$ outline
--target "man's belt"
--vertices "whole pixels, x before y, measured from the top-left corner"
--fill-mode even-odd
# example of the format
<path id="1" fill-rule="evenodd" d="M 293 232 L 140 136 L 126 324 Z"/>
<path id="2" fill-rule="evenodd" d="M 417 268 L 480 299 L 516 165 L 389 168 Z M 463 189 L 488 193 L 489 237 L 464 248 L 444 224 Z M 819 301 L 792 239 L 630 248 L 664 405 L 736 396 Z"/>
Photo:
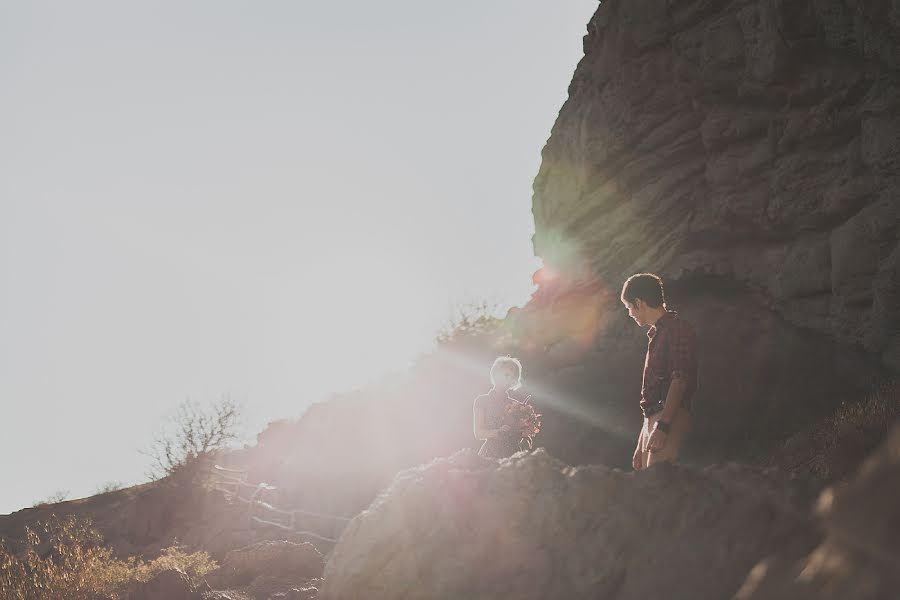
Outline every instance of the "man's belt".
<path id="1" fill-rule="evenodd" d="M 664 403 L 660 402 L 654 404 L 646 405 L 642 405 L 641 408 L 645 418 L 662 411 L 664 408 Z"/>

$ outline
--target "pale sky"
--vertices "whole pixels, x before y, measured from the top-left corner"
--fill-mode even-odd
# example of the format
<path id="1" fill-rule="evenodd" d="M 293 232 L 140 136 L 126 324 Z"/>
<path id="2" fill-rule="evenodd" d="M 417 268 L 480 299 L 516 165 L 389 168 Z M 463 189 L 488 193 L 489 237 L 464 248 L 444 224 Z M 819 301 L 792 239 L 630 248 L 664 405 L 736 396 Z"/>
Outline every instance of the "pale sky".
<path id="1" fill-rule="evenodd" d="M 454 306 L 483 298 L 505 307 L 524 303 L 532 290 L 530 276 L 538 265 L 532 254 L 531 184 L 540 164 L 540 154 L 582 53 L 581 40 L 598 0 L 396 0 L 339 2 L 196 0 L 128 2 L 0 0 L 0 452 L 5 482 L 0 488 L 0 514 L 23 508 L 62 489 L 72 498 L 90 495 L 106 481 L 143 482 L 148 459 L 140 454 L 181 400 L 230 396 L 243 402 L 247 437 L 251 440 L 268 420 L 300 416 L 306 406 L 328 394 L 358 387 L 388 371 L 403 370 L 415 355 L 428 349 Z"/>

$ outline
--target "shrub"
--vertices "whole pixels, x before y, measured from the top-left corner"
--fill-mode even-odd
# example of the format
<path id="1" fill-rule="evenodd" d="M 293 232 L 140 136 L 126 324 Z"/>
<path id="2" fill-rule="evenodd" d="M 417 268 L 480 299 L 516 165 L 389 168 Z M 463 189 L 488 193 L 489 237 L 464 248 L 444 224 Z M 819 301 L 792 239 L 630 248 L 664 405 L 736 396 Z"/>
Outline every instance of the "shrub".
<path id="1" fill-rule="evenodd" d="M 184 549 L 176 544 L 164 550 L 160 556 L 148 563 L 141 563 L 136 565 L 134 578 L 140 581 L 148 581 L 161 572 L 172 569 L 177 569 L 187 574 L 193 584 L 197 585 L 203 581 L 204 576 L 218 567 L 217 563 L 204 552 L 187 553 Z"/>
<path id="2" fill-rule="evenodd" d="M 147 581 L 161 571 L 174 568 L 184 571 L 196 583 L 217 566 L 205 552 L 189 553 L 176 546 L 165 549 L 160 557 L 147 563 L 133 557 L 123 560 L 113 558 L 111 549 L 103 545 L 102 537 L 89 520 L 81 520 L 71 516 L 64 519 L 54 517 L 33 527 L 26 527 L 24 539 L 17 549 L 0 540 L 0 597 L 4 600 L 90 600 L 99 596 L 118 600 L 122 599 L 129 584 L 140 581 Z"/>

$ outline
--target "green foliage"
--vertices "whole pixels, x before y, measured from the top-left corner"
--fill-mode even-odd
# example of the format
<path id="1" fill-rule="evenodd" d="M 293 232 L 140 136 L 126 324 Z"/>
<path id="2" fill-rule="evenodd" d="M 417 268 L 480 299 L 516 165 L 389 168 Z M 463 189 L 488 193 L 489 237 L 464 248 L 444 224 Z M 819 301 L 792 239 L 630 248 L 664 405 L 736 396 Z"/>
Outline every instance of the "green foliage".
<path id="1" fill-rule="evenodd" d="M 160 572 L 169 569 L 178 569 L 186 573 L 196 583 L 217 566 L 205 552 L 189 553 L 176 546 L 164 550 L 161 556 L 148 563 L 131 557 L 124 561 L 113 558 L 111 549 L 103 545 L 102 537 L 89 521 L 70 517 L 63 519 L 55 517 L 26 529 L 24 539 L 17 549 L 0 540 L 0 597 L 4 600 L 89 600 L 102 596 L 116 600 L 125 598 L 125 591 L 131 583 L 147 581 Z"/>

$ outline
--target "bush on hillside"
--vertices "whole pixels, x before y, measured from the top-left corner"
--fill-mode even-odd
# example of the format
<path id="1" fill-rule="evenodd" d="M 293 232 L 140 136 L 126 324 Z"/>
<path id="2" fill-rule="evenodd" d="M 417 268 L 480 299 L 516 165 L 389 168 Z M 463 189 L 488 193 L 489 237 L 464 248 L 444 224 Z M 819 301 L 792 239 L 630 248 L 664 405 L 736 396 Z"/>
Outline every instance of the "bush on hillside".
<path id="1" fill-rule="evenodd" d="M 95 494 L 96 495 L 108 493 L 120 490 L 125 486 L 120 482 L 115 481 L 111 481 L 97 487 Z"/>
<path id="2" fill-rule="evenodd" d="M 488 343 L 500 335 L 503 324 L 503 319 L 496 316 L 497 306 L 486 301 L 469 303 L 460 308 L 456 312 L 439 331 L 436 338 L 439 347 L 445 347 L 459 345 L 467 345 Z"/>
<path id="3" fill-rule="evenodd" d="M 54 517 L 33 527 L 26 527 L 23 541 L 17 546 L 9 545 L 0 539 L 0 597 L 4 600 L 86 600 L 102 597 L 119 600 L 125 597 L 125 591 L 131 583 L 148 581 L 157 574 L 165 570 L 176 568 L 184 572 L 196 583 L 218 566 L 205 552 L 189 553 L 176 546 L 168 548 L 155 560 L 148 562 L 141 561 L 133 557 L 123 560 L 113 558 L 111 549 L 103 544 L 102 537 L 89 520 L 78 519 L 71 516 L 63 519 Z"/>
<path id="4" fill-rule="evenodd" d="M 32 505 L 33 508 L 40 507 L 52 504 L 56 504 L 64 501 L 68 498 L 69 494 L 69 490 L 58 490 L 50 495 L 45 499 L 36 501 Z"/>
<path id="5" fill-rule="evenodd" d="M 200 484 L 208 478 L 215 456 L 226 449 L 238 436 L 239 411 L 235 402 L 228 398 L 224 398 L 204 408 L 195 402 L 185 402 L 180 406 L 169 427 L 155 442 L 148 453 L 153 461 L 153 466 L 149 476 L 155 480 L 168 478 L 170 482 L 180 485 Z"/>

